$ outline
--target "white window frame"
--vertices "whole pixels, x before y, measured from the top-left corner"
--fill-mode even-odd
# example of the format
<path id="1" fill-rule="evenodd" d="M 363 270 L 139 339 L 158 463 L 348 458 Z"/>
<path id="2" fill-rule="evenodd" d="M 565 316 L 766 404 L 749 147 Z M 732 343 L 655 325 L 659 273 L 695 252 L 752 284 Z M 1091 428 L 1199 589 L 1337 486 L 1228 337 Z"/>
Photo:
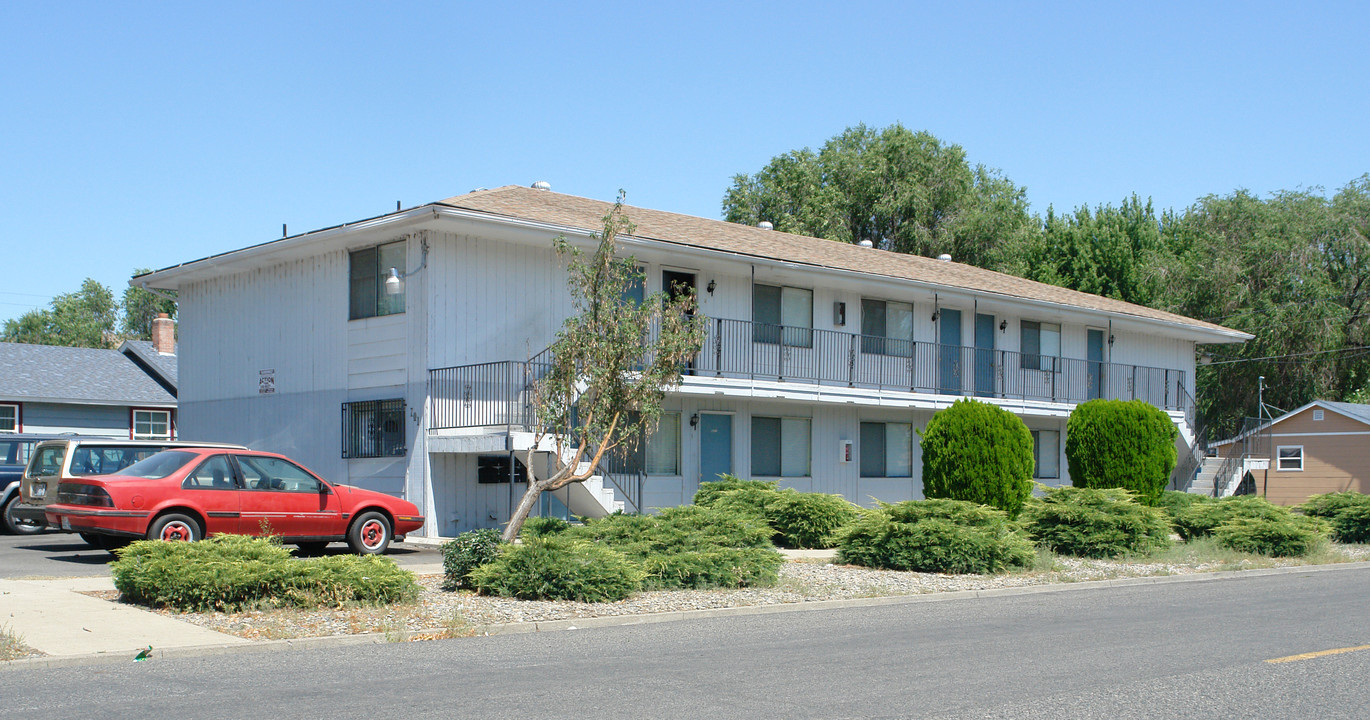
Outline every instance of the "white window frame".
<path id="1" fill-rule="evenodd" d="M 758 475 L 753 472 L 753 477 L 800 478 L 812 477 L 813 443 L 813 419 L 809 417 L 786 416 L 780 415 L 754 415 L 750 418 L 752 423 L 758 419 L 772 419 L 780 421 L 780 458 L 781 462 L 779 475 Z M 785 429 L 787 425 L 791 428 L 796 421 L 806 423 L 808 431 L 806 440 L 807 450 L 804 459 L 804 473 L 787 473 L 785 469 L 787 458 L 792 462 L 795 455 L 791 453 L 787 455 L 785 441 Z M 749 442 L 749 455 L 754 455 L 756 436 L 753 430 Z M 749 463 L 753 468 L 755 463 Z"/>
<path id="2" fill-rule="evenodd" d="M 175 440 L 175 433 L 173 412 L 169 409 L 141 408 L 132 408 L 130 419 L 130 438 L 136 440 Z M 149 417 L 145 420 L 150 432 L 157 421 L 153 420 L 154 415 L 165 415 L 166 434 L 155 434 L 151 432 L 139 433 L 139 414 L 145 414 Z"/>
<path id="3" fill-rule="evenodd" d="M 884 435 L 884 446 L 882 456 L 883 472 L 878 475 L 865 474 L 862 467 L 870 449 L 863 444 L 858 449 L 858 476 L 864 478 L 909 479 L 913 478 L 913 424 L 908 422 L 873 420 L 863 420 L 858 423 L 858 438 L 862 437 L 860 425 L 878 425 L 882 427 Z M 896 440 L 907 443 L 907 457 L 901 460 L 902 467 L 895 468 L 895 473 L 891 474 L 891 434 Z M 901 431 L 894 434 L 892 426 L 898 427 Z"/>
<path id="4" fill-rule="evenodd" d="M 916 307 L 912 301 L 900 301 L 863 297 L 860 304 L 861 314 L 860 328 L 862 353 L 867 354 L 903 357 L 913 357 Z M 885 330 L 883 335 L 866 335 L 867 304 L 878 304 L 884 305 Z M 907 336 L 892 334 L 891 317 L 896 314 L 891 309 L 897 307 L 901 312 L 907 308 Z"/>
<path id="5" fill-rule="evenodd" d="M 407 239 L 400 239 L 350 251 L 348 255 L 348 304 L 349 320 L 355 320 L 403 314 L 406 308 L 406 289 L 403 278 L 407 269 L 403 266 L 407 261 L 408 243 Z M 366 307 L 360 307 L 353 296 L 354 286 L 360 281 L 371 281 L 372 303 Z M 374 253 L 374 276 L 354 275 L 354 267 L 357 263 L 357 256 L 363 253 Z M 393 296 L 385 294 L 385 281 L 389 276 L 389 271 L 393 266 L 401 276 L 400 292 Z M 398 250 L 400 257 L 392 259 L 392 263 L 399 262 L 400 266 L 385 263 L 382 256 L 385 252 Z"/>
<path id="6" fill-rule="evenodd" d="M 681 447 L 682 443 L 681 422 L 681 411 L 663 411 L 660 415 L 657 425 L 647 436 L 643 464 L 644 475 L 672 477 L 681 475 Z M 654 446 L 652 438 L 657 438 L 666 434 L 674 434 L 674 458 L 669 472 L 661 472 L 662 467 L 653 467 L 652 450 Z M 672 423 L 662 421 L 669 418 L 673 419 L 674 428 L 667 427 Z"/>
<path id="7" fill-rule="evenodd" d="M 17 433 L 22 432 L 22 412 L 21 405 L 17 403 L 0 403 L 0 409 L 9 408 L 13 413 L 12 422 L 9 427 L 0 426 L 0 433 Z M 5 422 L 1 419 L 0 422 Z"/>
<path id="8" fill-rule="evenodd" d="M 1020 363 L 1024 369 L 1051 372 L 1060 372 L 1060 362 L 1063 340 L 1063 328 L 1061 323 L 1022 319 L 1019 323 Z M 1029 353 L 1025 348 L 1025 336 L 1030 329 L 1027 325 L 1035 325 L 1038 341 L 1038 353 Z M 1043 347 L 1045 338 L 1054 336 L 1054 348 Z M 1049 362 L 1043 360 L 1050 358 Z"/>
<path id="9" fill-rule="evenodd" d="M 1303 472 L 1305 463 L 1304 445 L 1289 445 L 1276 447 L 1275 461 L 1277 472 Z M 1293 460 L 1297 460 L 1297 467 L 1285 467 L 1284 461 L 1286 458 L 1282 457 L 1282 451 L 1287 449 L 1299 451 L 1297 457 L 1287 458 Z"/>

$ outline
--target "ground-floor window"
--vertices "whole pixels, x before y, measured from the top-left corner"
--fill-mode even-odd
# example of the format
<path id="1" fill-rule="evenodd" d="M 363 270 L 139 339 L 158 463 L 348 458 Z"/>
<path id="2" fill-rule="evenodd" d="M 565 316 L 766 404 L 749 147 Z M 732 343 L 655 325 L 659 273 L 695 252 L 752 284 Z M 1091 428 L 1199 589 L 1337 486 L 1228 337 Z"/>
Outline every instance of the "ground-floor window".
<path id="1" fill-rule="evenodd" d="M 477 459 L 477 480 L 479 484 L 506 484 L 510 482 L 511 474 L 511 459 L 509 455 L 479 455 Z M 514 482 L 527 483 L 527 469 L 520 458 L 514 457 L 512 461 Z"/>
<path id="2" fill-rule="evenodd" d="M 1053 430 L 1032 430 L 1034 461 L 1034 470 L 1033 477 L 1039 479 L 1059 479 L 1060 432 Z"/>
<path id="3" fill-rule="evenodd" d="M 786 418 L 753 416 L 752 420 L 751 447 L 751 475 L 758 477 L 807 477 L 810 473 L 811 441 L 811 418 Z"/>
<path id="4" fill-rule="evenodd" d="M 680 474 L 680 424 L 681 416 L 679 412 L 661 412 L 657 425 L 647 438 L 645 456 L 645 474 L 650 475 L 673 476 Z"/>
<path id="5" fill-rule="evenodd" d="M 132 413 L 132 437 L 136 440 L 173 440 L 173 429 L 170 410 L 142 410 L 134 409 Z"/>
<path id="6" fill-rule="evenodd" d="M 860 476 L 865 477 L 879 477 L 902 478 L 912 477 L 912 424 L 906 423 L 862 422 L 860 426 Z"/>
<path id="7" fill-rule="evenodd" d="M 1304 469 L 1303 464 L 1303 446 L 1279 446 L 1277 449 L 1277 471 L 1301 471 Z"/>
<path id="8" fill-rule="evenodd" d="M 20 432 L 20 413 L 18 404 L 0 404 L 0 432 Z"/>
<path id="9" fill-rule="evenodd" d="M 342 439 L 343 443 L 342 458 L 375 458 L 405 455 L 404 420 L 404 399 L 362 401 L 342 404 Z"/>

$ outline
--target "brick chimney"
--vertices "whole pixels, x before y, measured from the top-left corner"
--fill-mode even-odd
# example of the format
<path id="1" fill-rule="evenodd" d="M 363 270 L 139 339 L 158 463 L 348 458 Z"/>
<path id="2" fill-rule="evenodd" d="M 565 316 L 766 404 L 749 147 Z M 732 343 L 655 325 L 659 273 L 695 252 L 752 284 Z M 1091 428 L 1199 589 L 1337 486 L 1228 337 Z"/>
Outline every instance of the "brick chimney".
<path id="1" fill-rule="evenodd" d="M 155 351 L 161 354 L 174 354 L 176 345 L 175 336 L 175 322 L 169 318 L 168 313 L 159 313 L 152 323 L 151 333 L 152 337 L 152 344 Z"/>

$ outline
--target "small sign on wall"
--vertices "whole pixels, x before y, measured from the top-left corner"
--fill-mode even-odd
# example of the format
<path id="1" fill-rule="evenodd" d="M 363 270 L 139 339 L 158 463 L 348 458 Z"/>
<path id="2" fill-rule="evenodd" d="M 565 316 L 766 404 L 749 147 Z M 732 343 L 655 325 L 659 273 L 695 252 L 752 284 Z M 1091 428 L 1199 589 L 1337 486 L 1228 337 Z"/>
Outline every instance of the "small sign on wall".
<path id="1" fill-rule="evenodd" d="M 275 369 L 265 369 L 259 371 L 259 394 L 275 394 Z"/>

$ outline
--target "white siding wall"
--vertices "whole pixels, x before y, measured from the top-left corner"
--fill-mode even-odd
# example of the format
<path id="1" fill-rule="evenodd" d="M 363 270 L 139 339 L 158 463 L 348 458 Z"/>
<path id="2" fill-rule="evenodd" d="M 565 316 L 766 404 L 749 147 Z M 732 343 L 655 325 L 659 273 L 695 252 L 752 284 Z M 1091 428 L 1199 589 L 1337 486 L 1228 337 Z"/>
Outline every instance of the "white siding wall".
<path id="1" fill-rule="evenodd" d="M 122 438 L 128 438 L 130 431 L 131 408 L 126 406 L 104 406 L 24 402 L 22 413 L 23 431 L 27 433 L 74 433 Z"/>

